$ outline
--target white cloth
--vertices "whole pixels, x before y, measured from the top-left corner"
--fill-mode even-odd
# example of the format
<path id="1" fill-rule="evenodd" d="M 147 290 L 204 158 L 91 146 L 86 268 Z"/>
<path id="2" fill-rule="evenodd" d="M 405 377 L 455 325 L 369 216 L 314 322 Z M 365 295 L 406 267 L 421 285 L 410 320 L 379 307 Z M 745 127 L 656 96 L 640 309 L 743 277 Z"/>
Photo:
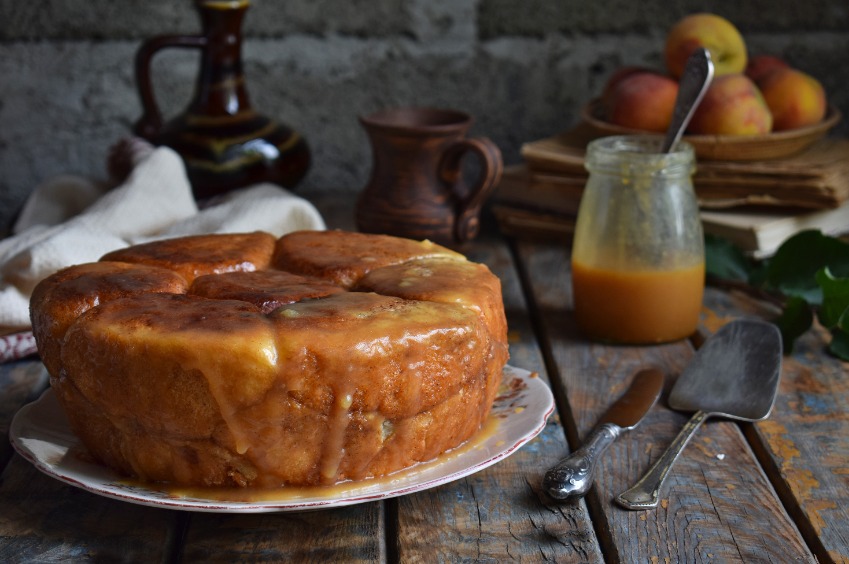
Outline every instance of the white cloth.
<path id="1" fill-rule="evenodd" d="M 47 181 L 33 192 L 14 227 L 13 236 L 0 241 L 0 327 L 7 329 L 29 329 L 29 298 L 34 287 L 40 280 L 66 266 L 98 260 L 105 253 L 140 242 L 191 234 L 266 231 L 278 236 L 298 229 L 326 229 L 323 218 L 311 203 L 273 184 L 260 184 L 232 192 L 210 207 L 198 211 L 181 158 L 172 149 L 162 147 L 136 151 L 132 156 L 134 166 L 123 184 L 111 189 L 78 177 L 64 176 Z"/>

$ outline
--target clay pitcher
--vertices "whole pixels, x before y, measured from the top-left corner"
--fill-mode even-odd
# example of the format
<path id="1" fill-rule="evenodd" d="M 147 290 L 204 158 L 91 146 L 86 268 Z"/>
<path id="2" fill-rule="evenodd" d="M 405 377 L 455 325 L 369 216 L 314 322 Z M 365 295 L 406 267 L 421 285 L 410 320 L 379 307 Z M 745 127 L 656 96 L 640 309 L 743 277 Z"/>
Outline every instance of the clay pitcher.
<path id="1" fill-rule="evenodd" d="M 200 200 L 265 180 L 292 189 L 302 179 L 310 165 L 310 152 L 303 138 L 288 127 L 258 113 L 251 107 L 242 69 L 242 45 L 241 26 L 244 15 L 250 4 L 249 0 L 196 0 L 195 4 L 202 18 L 203 30 L 201 35 L 158 36 L 144 42 L 137 53 L 135 72 L 144 113 L 135 126 L 136 134 L 158 145 L 166 145 L 176 150 L 183 158 L 195 197 Z M 198 48 L 202 53 L 200 70 L 193 99 L 185 112 L 164 125 L 151 87 L 150 66 L 152 57 L 163 48 Z"/>
<path id="2" fill-rule="evenodd" d="M 372 145 L 373 163 L 370 180 L 359 196 L 356 211 L 356 223 L 361 232 L 382 233 L 418 239 L 426 239 L 445 244 L 462 243 L 475 237 L 479 231 L 481 207 L 500 178 L 503 167 L 500 150 L 488 138 L 467 138 L 466 134 L 473 121 L 469 115 L 459 111 L 431 108 L 394 108 L 359 118 Z M 474 155 L 479 159 L 478 176 L 470 186 L 466 183 L 461 165 L 462 158 L 468 154 Z"/>

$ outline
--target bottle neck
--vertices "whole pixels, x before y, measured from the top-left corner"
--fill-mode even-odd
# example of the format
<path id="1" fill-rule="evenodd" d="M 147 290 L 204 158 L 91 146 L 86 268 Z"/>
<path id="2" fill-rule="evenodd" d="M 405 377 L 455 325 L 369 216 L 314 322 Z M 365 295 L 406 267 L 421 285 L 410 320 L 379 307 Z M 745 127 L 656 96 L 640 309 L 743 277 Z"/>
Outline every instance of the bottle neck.
<path id="1" fill-rule="evenodd" d="M 207 43 L 203 51 L 195 98 L 190 112 L 210 116 L 231 116 L 250 110 L 250 105 L 242 65 L 242 41 L 241 28 L 244 15 L 250 3 L 245 0 L 239 1 L 198 1 L 197 7 L 201 15 L 203 30 Z"/>

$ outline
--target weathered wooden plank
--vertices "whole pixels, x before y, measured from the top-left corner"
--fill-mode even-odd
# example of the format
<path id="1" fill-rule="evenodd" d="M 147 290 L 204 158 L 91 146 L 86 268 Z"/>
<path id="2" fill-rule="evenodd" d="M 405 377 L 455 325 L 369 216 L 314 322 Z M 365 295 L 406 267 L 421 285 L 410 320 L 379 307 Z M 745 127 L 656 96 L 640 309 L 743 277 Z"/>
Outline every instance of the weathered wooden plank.
<path id="1" fill-rule="evenodd" d="M 541 488 L 542 475 L 567 449 L 558 417 L 552 417 L 543 432 L 535 439 L 505 460 L 477 474 L 434 489 L 398 499 L 398 540 L 397 553 L 400 561 L 433 561 L 443 562 L 474 561 L 497 562 L 508 560 L 541 561 L 600 562 L 602 558 L 584 502 L 565 506 L 556 505 L 547 498 Z M 511 364 L 528 370 L 537 371 L 545 378 L 543 362 L 528 315 L 519 280 L 507 248 L 491 241 L 479 241 L 459 249 L 473 260 L 487 264 L 501 279 L 510 335 Z"/>
<path id="2" fill-rule="evenodd" d="M 556 461 L 563 447 L 563 433 L 557 421 L 553 420 L 538 437 L 509 458 L 482 472 L 432 490 L 398 498 L 398 553 L 402 562 L 411 561 L 447 562 L 470 561 L 497 562 L 509 560 L 540 561 L 602 562 L 598 546 L 584 503 L 559 506 L 546 499 L 540 488 L 541 474 Z"/>
<path id="3" fill-rule="evenodd" d="M 726 421 L 710 422 L 703 427 L 678 460 L 662 493 L 660 508 L 645 512 L 625 511 L 614 504 L 612 497 L 631 486 L 658 457 L 688 418 L 665 407 L 667 391 L 640 427 L 616 442 L 601 464 L 595 485 L 587 499 L 601 537 L 602 546 L 609 560 L 622 562 L 675 561 L 812 561 L 811 555 L 771 487 L 737 425 Z M 648 347 L 621 347 L 587 343 L 578 332 L 571 310 L 571 283 L 567 249 L 550 245 L 522 243 L 519 253 L 531 284 L 544 331 L 543 345 L 547 347 L 558 369 L 551 376 L 569 400 L 571 418 L 563 421 L 574 438 L 585 436 L 602 412 L 624 389 L 636 369 L 649 363 L 664 369 L 669 387 L 693 353 L 688 342 Z"/>
<path id="4" fill-rule="evenodd" d="M 62 483 L 41 473 L 19 456 L 15 455 L 0 476 L 0 562 L 93 561 L 164 561 L 171 551 L 178 513 L 120 502 L 95 495 Z"/>
<path id="5" fill-rule="evenodd" d="M 182 557 L 182 562 L 232 562 L 247 561 L 280 562 L 284 561 L 311 562 L 380 562 L 386 561 L 382 506 L 378 502 L 336 509 L 296 513 L 249 514 L 244 515 L 196 513 L 191 516 Z"/>
<path id="6" fill-rule="evenodd" d="M 765 462 L 765 469 L 792 516 L 820 562 L 849 562 L 849 364 L 830 355 L 825 351 L 830 335 L 818 325 L 798 340 L 791 355 L 785 355 L 778 397 L 769 419 L 747 427 L 747 434 L 760 458 Z M 769 319 L 778 313 L 777 309 L 740 292 L 723 292 L 711 302 L 717 320 L 726 319 L 738 311 L 746 311 L 751 315 Z"/>

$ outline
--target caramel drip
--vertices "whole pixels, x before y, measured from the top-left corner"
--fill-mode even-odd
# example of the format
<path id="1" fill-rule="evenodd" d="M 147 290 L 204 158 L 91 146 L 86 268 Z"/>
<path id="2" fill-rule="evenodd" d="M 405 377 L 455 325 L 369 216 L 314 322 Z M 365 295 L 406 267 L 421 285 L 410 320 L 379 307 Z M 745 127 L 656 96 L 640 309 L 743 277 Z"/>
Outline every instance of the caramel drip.
<path id="1" fill-rule="evenodd" d="M 198 370 L 204 374 L 211 393 L 219 409 L 220 414 L 231 434 L 234 441 L 234 451 L 240 455 L 249 454 L 249 458 L 255 463 L 262 458 L 255 453 L 248 453 L 249 449 L 256 444 L 256 430 L 246 417 L 244 408 L 240 407 L 239 402 L 245 396 L 234 392 L 228 380 L 232 380 L 232 375 L 229 370 L 211 370 L 207 363 L 201 359 L 196 362 L 186 364 L 186 368 Z M 257 364 L 256 368 L 263 371 L 268 370 L 276 372 L 277 362 L 277 351 L 270 343 L 261 349 L 261 358 L 268 362 L 264 366 L 260 366 L 261 360 Z M 244 358 L 244 363 L 248 364 L 252 359 Z"/>
<path id="2" fill-rule="evenodd" d="M 415 481 L 420 474 L 427 472 L 439 473 L 439 468 L 458 458 L 467 456 L 477 450 L 488 448 L 486 444 L 498 431 L 504 419 L 491 414 L 478 432 L 462 444 L 441 454 L 432 460 L 424 461 L 399 471 L 381 477 L 355 481 L 344 481 L 333 484 L 317 486 L 247 487 L 230 488 L 220 487 L 191 487 L 163 484 L 153 484 L 128 480 L 124 482 L 130 485 L 162 492 L 174 499 L 195 499 L 226 502 L 257 503 L 296 503 L 314 499 L 329 500 L 341 499 L 366 493 L 374 494 L 392 486 L 402 480 Z M 499 448 L 504 445 L 496 444 Z"/>
<path id="3" fill-rule="evenodd" d="M 345 455 L 346 434 L 351 420 L 351 409 L 355 387 L 351 379 L 346 377 L 334 389 L 334 400 L 331 412 L 328 418 L 328 427 L 320 461 L 320 477 L 321 483 L 332 484 L 338 481 L 338 476 L 341 463 Z"/>

